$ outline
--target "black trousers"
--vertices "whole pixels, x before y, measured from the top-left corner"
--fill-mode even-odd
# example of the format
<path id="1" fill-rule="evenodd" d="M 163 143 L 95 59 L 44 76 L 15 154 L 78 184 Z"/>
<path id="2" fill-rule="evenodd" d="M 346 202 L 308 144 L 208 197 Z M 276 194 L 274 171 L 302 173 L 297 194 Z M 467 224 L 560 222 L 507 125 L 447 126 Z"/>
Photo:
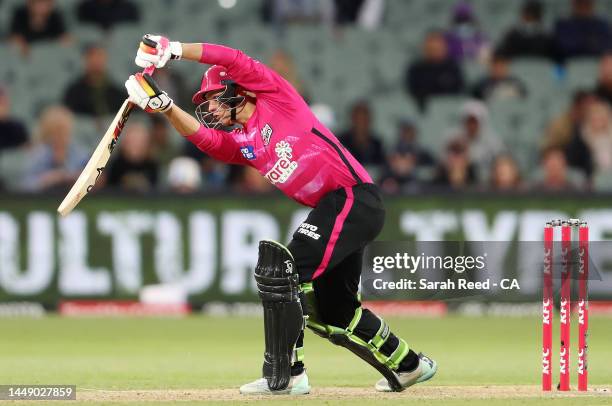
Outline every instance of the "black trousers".
<path id="1" fill-rule="evenodd" d="M 336 327 L 347 328 L 361 304 L 358 296 L 358 292 L 364 249 L 380 232 L 384 223 L 385 211 L 377 185 L 360 183 L 350 188 L 344 188 L 333 191 L 324 196 L 296 231 L 288 247 L 295 260 L 301 283 L 312 281 L 319 321 Z M 382 320 L 367 309 L 363 309 L 360 321 L 352 332 L 367 342 L 375 336 L 381 326 Z M 400 339 L 391 332 L 388 338 L 380 348 L 380 352 L 388 357 L 400 346 Z M 411 349 L 398 366 L 399 371 L 413 370 L 418 364 L 418 356 Z M 299 361 L 292 366 L 292 374 L 299 374 L 303 369 L 303 363 Z M 303 347 L 303 333 L 297 341 L 296 347 Z"/>
<path id="2" fill-rule="evenodd" d="M 296 231 L 288 247 L 295 259 L 301 283 L 312 281 L 316 299 L 319 316 L 324 323 L 343 328 L 347 326 L 353 317 L 356 309 L 360 304 L 357 295 L 362 265 L 364 247 L 378 235 L 384 224 L 385 211 L 378 187 L 372 184 L 358 184 L 350 188 L 344 188 L 333 191 L 324 196 Z"/>

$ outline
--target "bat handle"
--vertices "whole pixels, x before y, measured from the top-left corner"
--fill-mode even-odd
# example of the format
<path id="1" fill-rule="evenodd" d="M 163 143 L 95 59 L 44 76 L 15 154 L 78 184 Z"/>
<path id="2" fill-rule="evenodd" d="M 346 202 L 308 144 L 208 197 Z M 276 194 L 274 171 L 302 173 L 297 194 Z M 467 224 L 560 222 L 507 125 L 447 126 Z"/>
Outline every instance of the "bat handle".
<path id="1" fill-rule="evenodd" d="M 145 35 L 142 39 L 142 44 L 152 49 L 153 50 L 155 50 L 157 46 L 157 43 L 149 38 Z M 143 74 L 145 73 L 149 75 L 152 75 L 155 69 L 155 65 L 152 65 L 144 69 Z"/>
<path id="2" fill-rule="evenodd" d="M 155 70 L 155 66 L 153 65 L 151 65 L 143 70 L 143 74 L 144 73 L 151 75 L 152 75 Z"/>
<path id="3" fill-rule="evenodd" d="M 147 74 L 152 75 L 155 70 L 155 66 L 153 65 L 151 65 L 143 70 L 143 74 Z M 126 116 L 130 116 L 129 115 L 134 106 L 134 104 L 130 102 L 126 111 Z"/>

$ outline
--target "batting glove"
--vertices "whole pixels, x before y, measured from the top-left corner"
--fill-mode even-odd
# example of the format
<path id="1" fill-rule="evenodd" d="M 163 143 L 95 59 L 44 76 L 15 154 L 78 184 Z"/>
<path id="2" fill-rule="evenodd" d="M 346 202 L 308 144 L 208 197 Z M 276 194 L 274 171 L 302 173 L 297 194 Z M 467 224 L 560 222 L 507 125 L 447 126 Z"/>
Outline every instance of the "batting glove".
<path id="1" fill-rule="evenodd" d="M 170 59 L 180 59 L 182 55 L 182 47 L 180 42 L 176 41 L 171 41 L 167 38 L 159 35 L 146 34 L 140 43 L 135 60 L 136 65 L 145 68 L 151 66 L 155 66 L 155 68 L 163 68 Z"/>
<path id="2" fill-rule="evenodd" d="M 124 83 L 129 95 L 129 101 L 137 105 L 145 111 L 149 113 L 159 113 L 168 111 L 173 106 L 173 101 L 164 91 L 160 90 L 157 84 L 150 75 L 146 74 L 138 73 L 132 76 Z"/>

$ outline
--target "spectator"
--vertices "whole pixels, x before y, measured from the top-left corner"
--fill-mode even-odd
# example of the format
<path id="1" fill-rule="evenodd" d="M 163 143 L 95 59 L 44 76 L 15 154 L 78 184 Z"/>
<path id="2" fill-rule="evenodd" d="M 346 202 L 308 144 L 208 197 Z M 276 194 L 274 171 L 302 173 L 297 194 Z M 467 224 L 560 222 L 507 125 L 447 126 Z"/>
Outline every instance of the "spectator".
<path id="1" fill-rule="evenodd" d="M 570 108 L 565 112 L 551 121 L 547 127 L 543 143 L 543 149 L 556 148 L 560 148 L 564 149 L 569 144 L 578 128 L 582 125 L 588 106 L 592 104 L 596 99 L 592 93 L 584 90 L 577 90 L 572 97 L 572 102 Z"/>
<path id="2" fill-rule="evenodd" d="M 335 22 L 340 25 L 347 24 L 354 24 L 358 19 L 360 12 L 365 2 L 364 0 L 334 0 L 335 18 Z"/>
<path id="3" fill-rule="evenodd" d="M 82 76 L 67 87 L 64 96 L 64 102 L 74 113 L 92 116 L 114 115 L 121 105 L 126 97 L 124 89 L 120 88 L 113 83 L 110 78 L 107 71 L 107 53 L 105 49 L 97 45 L 87 46 L 84 52 L 83 57 L 84 71 Z"/>
<path id="4" fill-rule="evenodd" d="M 264 0 L 262 3 L 262 18 L 265 23 L 272 23 L 276 31 L 280 34 L 284 33 L 285 25 L 291 23 L 315 23 L 322 22 L 331 25 L 334 19 L 334 5 L 332 1 L 277 0 Z"/>
<path id="5" fill-rule="evenodd" d="M 567 18 L 558 20 L 555 25 L 554 36 L 556 47 L 560 61 L 564 61 L 569 58 L 586 56 L 595 57 L 599 56 L 605 51 L 610 49 L 611 35 L 609 23 L 605 18 L 595 15 L 594 10 L 594 0 L 572 0 L 572 14 Z"/>
<path id="6" fill-rule="evenodd" d="M 574 190 L 578 188 L 570 180 L 568 171 L 568 167 L 564 151 L 559 148 L 552 147 L 544 150 L 541 157 L 542 180 L 534 184 L 533 189 L 539 191 L 565 191 Z"/>
<path id="7" fill-rule="evenodd" d="M 599 69 L 598 82 L 595 88 L 594 92 L 596 96 L 606 102 L 612 106 L 612 53 L 606 53 L 602 58 L 599 65 Z"/>
<path id="8" fill-rule="evenodd" d="M 522 182 L 518 165 L 512 156 L 508 154 L 500 154 L 493 161 L 490 186 L 492 190 L 505 192 L 512 191 L 516 191 L 522 189 Z"/>
<path id="9" fill-rule="evenodd" d="M 255 168 L 247 166 L 233 166 L 237 171 L 233 185 L 233 190 L 238 193 L 250 195 L 253 194 L 261 194 L 270 192 L 274 189 L 273 185 L 264 178 Z"/>
<path id="10" fill-rule="evenodd" d="M 505 33 L 498 48 L 498 52 L 512 59 L 515 58 L 528 57 L 553 58 L 553 40 L 551 34 L 547 31 L 542 22 L 543 6 L 539 0 L 526 0 L 521 10 L 520 21 Z"/>
<path id="11" fill-rule="evenodd" d="M 199 164 L 196 160 L 186 157 L 177 157 L 170 162 L 168 169 L 168 185 L 171 191 L 182 194 L 194 193 L 194 192 L 198 191 L 201 185 L 201 177 Z"/>
<path id="12" fill-rule="evenodd" d="M 191 91 L 187 86 L 183 77 L 178 71 L 170 69 L 159 69 L 155 71 L 155 81 L 160 87 L 164 89 L 177 105 L 182 106 L 190 106 L 193 104 Z"/>
<path id="13" fill-rule="evenodd" d="M 200 151 L 195 145 L 190 142 L 186 141 L 183 148 L 183 155 L 192 158 L 198 162 L 200 168 L 203 188 L 209 191 L 212 190 L 221 190 L 227 187 L 233 179 L 230 179 L 230 175 L 237 173 L 241 167 L 234 165 L 228 165 L 213 159 Z"/>
<path id="14" fill-rule="evenodd" d="M 150 120 L 151 148 L 151 156 L 163 166 L 167 166 L 179 153 L 169 128 L 167 119 L 163 115 L 153 114 L 149 116 Z"/>
<path id="15" fill-rule="evenodd" d="M 484 179 L 488 174 L 494 157 L 503 152 L 504 147 L 501 140 L 488 121 L 488 112 L 486 107 L 483 103 L 476 101 L 467 101 L 462 108 L 460 127 L 451 132 L 450 140 L 456 140 L 465 145 L 471 164 L 475 165 L 478 172 L 478 179 Z"/>
<path id="16" fill-rule="evenodd" d="M 14 12 L 10 28 L 10 39 L 20 50 L 23 54 L 27 54 L 29 50 L 29 45 L 37 41 L 54 40 L 58 40 L 64 43 L 69 43 L 70 39 L 61 13 L 56 9 L 54 0 L 27 0 L 24 5 L 17 7 Z"/>
<path id="17" fill-rule="evenodd" d="M 434 165 L 435 161 L 431 153 L 424 148 L 420 143 L 418 137 L 418 129 L 413 121 L 406 119 L 399 121 L 396 149 L 412 153 L 416 157 L 417 165 L 429 166 Z"/>
<path id="18" fill-rule="evenodd" d="M 371 129 L 371 112 L 368 104 L 364 101 L 358 101 L 352 106 L 351 113 L 351 128 L 340 134 L 339 138 L 342 143 L 361 164 L 368 166 L 376 166 L 380 167 L 386 163 L 381 140 Z"/>
<path id="19" fill-rule="evenodd" d="M 397 143 L 392 153 L 389 157 L 387 166 L 379 182 L 384 190 L 389 193 L 396 193 L 402 190 L 407 190 L 421 180 L 418 173 L 419 169 L 426 167 L 433 167 L 435 162 L 431 154 L 418 143 L 417 136 L 417 129 L 413 122 L 404 119 L 399 126 L 399 134 Z"/>
<path id="20" fill-rule="evenodd" d="M 309 99 L 308 94 L 298 73 L 292 58 L 288 53 L 281 49 L 277 49 L 273 54 L 269 62 L 269 66 L 292 85 L 307 102 Z"/>
<path id="21" fill-rule="evenodd" d="M 158 163 L 151 155 L 151 143 L 149 131 L 146 126 L 141 123 L 131 123 L 126 127 L 122 136 L 117 158 L 109 164 L 107 183 L 110 186 L 132 191 L 145 192 L 151 191 L 157 186 L 158 180 Z"/>
<path id="22" fill-rule="evenodd" d="M 439 95 L 459 94 L 463 91 L 464 85 L 464 81 L 462 72 L 458 63 L 449 58 L 447 45 L 443 34 L 438 31 L 434 31 L 427 34 L 423 47 L 423 57 L 412 64 L 408 69 L 406 74 L 405 83 L 406 90 L 410 93 L 417 103 L 421 111 L 425 110 L 427 99 L 432 96 Z"/>
<path id="23" fill-rule="evenodd" d="M 24 189 L 32 191 L 62 190 L 71 186 L 77 178 L 88 159 L 88 154 L 73 145 L 72 140 L 73 126 L 74 122 L 72 112 L 61 106 L 52 106 L 45 109 L 41 115 L 38 131 L 38 142 L 30 152 L 28 160 L 29 166 L 23 183 Z"/>
<path id="24" fill-rule="evenodd" d="M 84 0 L 79 5 L 77 11 L 78 20 L 83 23 L 90 23 L 98 25 L 101 28 L 106 30 L 119 23 L 136 22 L 139 20 L 139 10 L 133 3 L 127 0 Z"/>
<path id="25" fill-rule="evenodd" d="M 568 165 L 581 169 L 589 179 L 597 172 L 609 172 L 612 168 L 612 114 L 609 105 L 603 102 L 597 101 L 588 106 L 583 124 L 575 134 L 572 140 L 566 147 L 566 156 Z"/>
<path id="26" fill-rule="evenodd" d="M 484 63 L 488 58 L 490 51 L 490 46 L 485 34 L 480 30 L 478 22 L 472 7 L 467 1 L 459 1 L 454 7 L 452 13 L 452 27 L 446 34 L 446 38 L 449 50 L 449 56 L 454 60 L 458 62 L 465 60 L 477 60 Z"/>
<path id="27" fill-rule="evenodd" d="M 385 15 L 386 0 L 365 0 L 360 10 L 357 20 L 358 27 L 362 29 L 373 31 L 379 28 L 383 24 Z"/>
<path id="28" fill-rule="evenodd" d="M 482 100 L 489 101 L 513 99 L 521 99 L 527 97 L 527 90 L 523 82 L 515 76 L 510 74 L 510 61 L 503 54 L 495 54 L 489 64 L 489 73 L 476 83 L 472 92 L 474 97 Z"/>
<path id="29" fill-rule="evenodd" d="M 6 89 L 0 86 L 0 152 L 6 149 L 18 147 L 27 144 L 29 136 L 26 128 L 22 122 L 14 118 L 10 117 L 10 100 Z"/>
<path id="30" fill-rule="evenodd" d="M 445 187 L 455 190 L 462 189 L 472 186 L 477 182 L 477 176 L 475 166 L 471 164 L 465 144 L 458 140 L 454 140 L 449 143 L 446 148 L 446 156 L 437 168 L 433 181 L 433 185 Z"/>
<path id="31" fill-rule="evenodd" d="M 385 5 L 385 0 L 334 0 L 335 22 L 340 25 L 351 24 L 357 24 L 360 28 L 368 30 L 375 30 L 380 26 L 384 17 Z"/>

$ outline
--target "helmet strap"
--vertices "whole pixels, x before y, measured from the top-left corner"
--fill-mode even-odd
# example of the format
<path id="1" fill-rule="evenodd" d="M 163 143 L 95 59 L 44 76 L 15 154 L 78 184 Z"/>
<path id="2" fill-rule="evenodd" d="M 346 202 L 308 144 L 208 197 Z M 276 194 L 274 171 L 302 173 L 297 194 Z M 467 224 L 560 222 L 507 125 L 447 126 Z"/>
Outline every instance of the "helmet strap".
<path id="1" fill-rule="evenodd" d="M 222 80 L 221 83 L 225 85 L 226 89 L 220 98 L 227 98 L 230 100 L 228 104 L 231 110 L 231 119 L 234 123 L 237 119 L 237 106 L 244 101 L 244 97 L 238 97 L 238 87 L 237 83 L 232 80 L 228 79 L 226 80 Z"/>

